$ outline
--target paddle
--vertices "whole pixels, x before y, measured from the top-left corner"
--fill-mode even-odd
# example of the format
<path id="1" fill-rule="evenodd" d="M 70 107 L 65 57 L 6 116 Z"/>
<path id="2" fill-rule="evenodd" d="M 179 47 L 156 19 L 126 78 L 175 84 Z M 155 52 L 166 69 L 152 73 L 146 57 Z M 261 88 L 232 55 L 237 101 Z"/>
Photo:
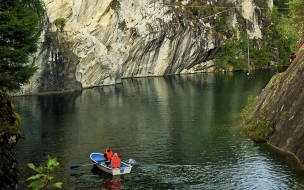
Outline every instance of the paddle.
<path id="1" fill-rule="evenodd" d="M 89 164 L 81 165 L 76 165 L 70 166 L 70 169 L 77 169 L 83 166 L 87 166 L 96 164 L 97 163 L 93 163 Z"/>
<path id="2" fill-rule="evenodd" d="M 133 166 L 134 164 L 135 166 L 136 162 L 134 159 L 131 158 L 127 161 L 123 161 Z"/>

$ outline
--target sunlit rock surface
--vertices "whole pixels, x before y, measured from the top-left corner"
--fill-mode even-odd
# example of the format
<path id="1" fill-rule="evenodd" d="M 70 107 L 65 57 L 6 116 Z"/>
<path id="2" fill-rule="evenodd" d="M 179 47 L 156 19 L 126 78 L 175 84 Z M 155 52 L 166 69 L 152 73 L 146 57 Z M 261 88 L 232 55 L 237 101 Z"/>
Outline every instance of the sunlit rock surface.
<path id="1" fill-rule="evenodd" d="M 26 94 L 55 91 L 74 90 L 96 86 L 119 84 L 122 78 L 135 77 L 158 76 L 186 73 L 203 72 L 211 72 L 215 68 L 212 60 L 218 51 L 221 43 L 229 36 L 218 36 L 213 26 L 216 22 L 220 22 L 220 18 L 215 15 L 198 15 L 194 20 L 187 18 L 182 8 L 172 7 L 173 0 L 144 0 L 140 1 L 130 0 L 121 0 L 119 10 L 111 7 L 112 0 L 89 0 L 85 1 L 73 0 L 44 0 L 47 14 L 46 22 L 43 28 L 39 52 L 33 57 L 32 65 L 37 66 L 38 71 L 28 84 L 23 86 L 21 93 Z M 235 27 L 248 32 L 250 38 L 262 38 L 260 29 L 261 21 L 260 9 L 254 5 L 253 0 L 236 1 L 230 0 L 232 8 L 228 8 L 227 26 L 232 31 Z M 58 30 L 54 23 L 57 18 L 66 18 L 66 24 L 63 31 Z M 213 0 L 206 3 L 214 7 L 219 1 Z M 182 6 L 190 6 L 191 1 L 181 1 Z M 246 23 L 239 23 L 241 19 Z"/>

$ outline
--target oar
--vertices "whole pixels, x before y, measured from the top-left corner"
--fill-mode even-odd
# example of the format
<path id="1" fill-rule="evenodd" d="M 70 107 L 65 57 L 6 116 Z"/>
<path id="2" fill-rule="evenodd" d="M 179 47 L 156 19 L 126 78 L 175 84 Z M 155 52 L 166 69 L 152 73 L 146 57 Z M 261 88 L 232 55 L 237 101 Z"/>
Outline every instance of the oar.
<path id="1" fill-rule="evenodd" d="M 87 166 L 96 164 L 98 163 L 93 163 L 89 164 L 81 165 L 76 165 L 70 166 L 70 169 L 77 169 L 83 166 Z"/>
<path id="2" fill-rule="evenodd" d="M 136 161 L 133 159 L 131 158 L 127 160 L 122 160 L 122 162 L 124 162 L 132 166 L 136 164 Z"/>

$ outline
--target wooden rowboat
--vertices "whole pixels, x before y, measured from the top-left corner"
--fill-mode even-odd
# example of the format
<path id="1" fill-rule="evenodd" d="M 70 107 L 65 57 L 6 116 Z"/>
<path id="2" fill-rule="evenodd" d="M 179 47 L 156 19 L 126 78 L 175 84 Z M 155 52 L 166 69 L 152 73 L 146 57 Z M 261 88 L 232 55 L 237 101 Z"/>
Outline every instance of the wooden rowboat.
<path id="1" fill-rule="evenodd" d="M 122 161 L 121 160 L 121 164 L 120 168 L 115 168 L 107 167 L 104 161 L 104 154 L 100 153 L 96 153 L 94 152 L 90 154 L 90 158 L 95 162 L 97 167 L 103 171 L 112 175 L 121 175 L 130 173 L 132 168 L 132 165 L 126 163 Z"/>

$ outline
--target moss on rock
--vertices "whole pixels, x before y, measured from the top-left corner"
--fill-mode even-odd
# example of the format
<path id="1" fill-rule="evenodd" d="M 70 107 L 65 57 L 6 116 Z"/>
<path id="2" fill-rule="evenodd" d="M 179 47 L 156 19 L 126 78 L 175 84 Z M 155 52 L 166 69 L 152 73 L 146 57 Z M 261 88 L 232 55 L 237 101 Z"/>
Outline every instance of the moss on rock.
<path id="1" fill-rule="evenodd" d="M 0 189 L 10 188 L 14 187 L 17 183 L 17 175 L 18 171 L 16 158 L 14 148 L 17 142 L 20 137 L 20 133 L 19 129 L 21 122 L 20 116 L 16 113 L 12 104 L 11 97 L 6 92 L 0 91 Z"/>
<path id="2" fill-rule="evenodd" d="M 267 142 L 267 141 L 272 134 L 273 134 L 274 130 L 272 126 L 270 121 L 263 116 L 262 116 L 258 118 L 253 118 L 248 121 L 247 124 L 247 134 L 254 140 L 260 142 Z"/>

